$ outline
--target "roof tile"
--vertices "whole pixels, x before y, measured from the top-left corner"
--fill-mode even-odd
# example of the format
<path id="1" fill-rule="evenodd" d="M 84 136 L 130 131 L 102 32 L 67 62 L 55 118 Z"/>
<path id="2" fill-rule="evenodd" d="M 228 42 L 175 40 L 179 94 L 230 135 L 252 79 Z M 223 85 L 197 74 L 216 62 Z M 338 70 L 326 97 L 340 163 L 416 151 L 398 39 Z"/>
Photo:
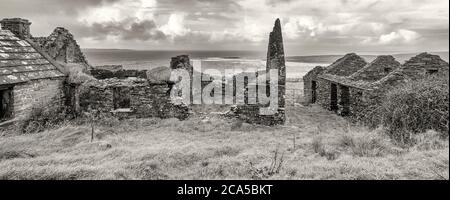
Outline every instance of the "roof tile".
<path id="1" fill-rule="evenodd" d="M 13 84 L 37 79 L 62 77 L 66 76 L 55 66 L 33 47 L 27 41 L 16 38 L 9 30 L 0 30 L 0 85 L 5 84 Z"/>

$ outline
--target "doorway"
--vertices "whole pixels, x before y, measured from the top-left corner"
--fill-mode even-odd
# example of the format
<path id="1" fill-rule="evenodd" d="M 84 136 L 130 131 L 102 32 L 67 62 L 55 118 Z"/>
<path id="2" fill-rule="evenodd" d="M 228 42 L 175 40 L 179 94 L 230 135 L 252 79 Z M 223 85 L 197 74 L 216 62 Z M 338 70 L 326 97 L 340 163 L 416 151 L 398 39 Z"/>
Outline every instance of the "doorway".
<path id="1" fill-rule="evenodd" d="M 316 103 L 317 99 L 317 95 L 316 91 L 317 87 L 317 83 L 316 81 L 312 81 L 311 84 L 311 93 L 312 91 L 311 96 L 312 94 L 311 99 L 311 103 L 314 103 L 312 104 Z"/>
<path id="2" fill-rule="evenodd" d="M 13 94 L 12 89 L 1 89 L 0 92 L 0 122 L 6 121 L 12 118 L 13 114 Z"/>
<path id="3" fill-rule="evenodd" d="M 349 87 L 345 86 L 340 86 L 341 94 L 340 104 L 342 107 L 341 115 L 346 116 L 348 116 L 350 113 L 350 94 Z"/>
<path id="4" fill-rule="evenodd" d="M 337 85 L 333 83 L 331 83 L 331 89 L 330 106 L 330 110 L 332 111 L 336 111 L 338 110 L 338 106 L 337 89 Z"/>

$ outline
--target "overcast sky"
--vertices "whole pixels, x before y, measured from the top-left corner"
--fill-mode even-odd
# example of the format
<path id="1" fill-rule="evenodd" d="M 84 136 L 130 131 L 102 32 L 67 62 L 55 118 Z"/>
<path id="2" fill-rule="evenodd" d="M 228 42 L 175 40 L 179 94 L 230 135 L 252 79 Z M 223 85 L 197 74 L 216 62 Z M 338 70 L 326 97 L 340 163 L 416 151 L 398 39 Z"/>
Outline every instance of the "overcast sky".
<path id="1" fill-rule="evenodd" d="M 57 26 L 63 26 L 70 30 L 79 42 L 82 48 L 116 48 L 162 50 L 266 50 L 268 37 L 276 18 L 281 18 L 285 48 L 291 55 L 320 54 L 330 54 L 350 52 L 407 52 L 430 51 L 449 51 L 449 0 L 302 0 L 76 0 L 0 0 L 0 18 L 13 17 L 27 18 L 33 23 L 31 28 L 33 36 L 46 36 Z"/>

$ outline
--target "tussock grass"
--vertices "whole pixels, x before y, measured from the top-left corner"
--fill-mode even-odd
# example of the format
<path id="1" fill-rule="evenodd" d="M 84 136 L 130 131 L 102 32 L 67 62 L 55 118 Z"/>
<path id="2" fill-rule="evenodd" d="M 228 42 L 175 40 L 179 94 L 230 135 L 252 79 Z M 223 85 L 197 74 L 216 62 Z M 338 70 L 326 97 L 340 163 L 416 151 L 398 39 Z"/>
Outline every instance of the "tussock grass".
<path id="1" fill-rule="evenodd" d="M 381 101 L 373 105 L 371 109 L 360 117 L 366 124 L 372 127 L 377 127 L 382 126 L 388 131 L 389 135 L 399 143 L 407 145 L 415 143 L 413 135 L 425 132 L 428 130 L 434 130 L 443 134 L 443 136 L 448 137 L 449 125 L 449 82 L 448 75 L 443 75 L 433 76 L 413 81 L 410 81 L 389 91 Z"/>
<path id="2" fill-rule="evenodd" d="M 348 124 L 346 120 L 317 107 L 293 107 L 288 109 L 288 122 L 285 126 L 267 127 L 252 125 L 243 123 L 239 126 L 231 127 L 239 122 L 215 115 L 194 116 L 184 121 L 173 119 L 128 119 L 96 126 L 94 141 L 90 141 L 91 127 L 87 124 L 74 122 L 49 130 L 34 134 L 10 135 L 2 137 L 0 141 L 0 179 L 123 179 L 294 179 L 448 179 L 448 140 L 442 139 L 437 132 L 428 132 L 416 135 L 416 143 L 410 147 L 397 146 L 382 130 L 369 131 L 365 128 Z M 295 136 L 295 147 L 291 144 Z"/>

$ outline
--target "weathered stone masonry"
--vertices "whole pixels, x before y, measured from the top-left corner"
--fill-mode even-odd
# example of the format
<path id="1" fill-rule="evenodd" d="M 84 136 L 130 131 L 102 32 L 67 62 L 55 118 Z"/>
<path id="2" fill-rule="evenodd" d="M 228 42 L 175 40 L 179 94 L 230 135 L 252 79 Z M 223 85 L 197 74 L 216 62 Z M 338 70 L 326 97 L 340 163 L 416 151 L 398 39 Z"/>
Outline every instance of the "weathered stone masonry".
<path id="1" fill-rule="evenodd" d="M 52 79 L 36 80 L 14 86 L 14 114 L 15 117 L 21 119 L 26 119 L 31 112 L 33 108 L 40 108 L 49 109 L 50 107 L 63 108 L 64 104 L 64 85 L 65 81 L 62 77 L 58 79 Z"/>
<path id="2" fill-rule="evenodd" d="M 38 44 L 41 48 L 55 60 L 64 63 L 75 63 L 84 65 L 87 69 L 89 65 L 86 59 L 74 37 L 67 29 L 61 27 L 57 27 L 48 37 L 33 37 L 32 40 Z"/>
<path id="3" fill-rule="evenodd" d="M 63 108 L 64 97 L 64 86 L 66 75 L 61 71 L 60 66 L 55 64 L 46 53 L 37 48 L 38 45 L 34 44 L 30 39 L 31 36 L 29 28 L 31 23 L 27 20 L 16 18 L 11 19 L 4 19 L 0 22 L 2 26 L 2 30 L 0 30 L 0 104 L 1 107 L 0 111 L 0 126 L 7 126 L 25 121 L 31 115 L 34 108 L 58 110 Z"/>
<path id="4" fill-rule="evenodd" d="M 402 65 L 391 56 L 380 56 L 370 63 L 364 65 L 365 61 L 360 57 L 355 54 L 348 54 L 331 65 L 326 68 L 317 67 L 303 77 L 304 81 L 305 100 L 307 104 L 316 103 L 327 109 L 335 111 L 342 115 L 350 115 L 363 114 L 366 109 L 373 103 L 379 102 L 385 93 L 393 87 L 405 82 L 437 73 L 448 73 L 448 64 L 437 56 L 426 53 L 422 53 L 414 57 L 407 61 Z"/>
<path id="5" fill-rule="evenodd" d="M 200 72 L 194 70 L 187 55 L 181 55 L 172 58 L 170 66 L 171 70 L 180 69 L 186 69 L 191 77 L 196 76 L 202 78 L 200 88 L 192 87 L 192 77 L 190 82 L 191 88 L 190 98 L 192 103 L 194 94 L 197 97 L 203 93 L 205 88 L 215 83 L 215 79 L 223 84 L 220 86 L 214 87 L 214 98 L 217 99 L 216 88 L 220 88 L 222 94 L 221 98 L 223 103 L 232 102 L 233 105 L 230 111 L 225 115 L 238 118 L 249 123 L 273 126 L 272 125 L 284 124 L 285 120 L 285 99 L 286 77 L 286 72 L 283 43 L 280 20 L 277 18 L 273 30 L 270 34 L 267 56 L 267 63 L 266 70 L 261 72 L 257 72 L 254 74 L 245 73 L 239 74 L 235 74 L 232 78 L 226 77 L 221 77 L 221 80 Z M 278 90 L 278 106 L 274 113 L 270 115 L 262 115 L 259 109 L 269 107 L 267 105 L 260 103 L 257 96 L 249 95 L 252 94 L 256 94 L 256 90 L 260 87 L 267 89 L 267 95 L 271 95 L 269 85 L 270 81 L 269 71 L 273 69 L 277 70 L 278 74 L 278 82 L 275 83 Z M 237 102 L 236 92 L 243 92 L 244 101 L 244 105 Z M 265 80 L 269 80 L 264 84 L 258 84 L 257 81 L 259 76 L 267 76 Z M 244 91 L 237 91 L 238 81 L 245 81 L 242 83 L 238 83 L 244 85 Z M 232 98 L 226 99 L 226 91 L 228 90 L 233 91 Z M 255 100 L 256 104 L 248 103 Z M 202 98 L 202 103 L 204 103 Z"/>
<path id="6" fill-rule="evenodd" d="M 273 30 L 270 34 L 268 47 L 267 58 L 266 74 L 263 75 L 268 77 L 266 85 L 257 85 L 257 87 L 266 87 L 267 91 L 267 94 L 271 95 L 269 91 L 270 78 L 269 71 L 273 69 L 278 70 L 278 107 L 274 114 L 270 115 L 261 115 L 260 108 L 266 107 L 269 105 L 262 105 L 258 101 L 256 105 L 240 105 L 233 107 L 231 111 L 239 118 L 249 123 L 260 124 L 272 126 L 275 125 L 284 124 L 286 119 L 285 114 L 285 102 L 286 80 L 286 72 L 285 59 L 281 26 L 280 20 L 277 19 L 274 26 Z"/>
<path id="7" fill-rule="evenodd" d="M 183 105 L 172 105 L 169 93 L 170 87 L 167 83 L 152 83 L 145 79 L 137 78 L 118 79 L 112 78 L 92 82 L 83 85 L 84 89 L 80 90 L 79 103 L 82 112 L 88 112 L 91 110 L 95 110 L 104 113 L 117 115 L 120 117 L 135 117 L 140 118 L 153 117 L 186 119 L 189 114 L 189 110 L 187 106 Z"/>

